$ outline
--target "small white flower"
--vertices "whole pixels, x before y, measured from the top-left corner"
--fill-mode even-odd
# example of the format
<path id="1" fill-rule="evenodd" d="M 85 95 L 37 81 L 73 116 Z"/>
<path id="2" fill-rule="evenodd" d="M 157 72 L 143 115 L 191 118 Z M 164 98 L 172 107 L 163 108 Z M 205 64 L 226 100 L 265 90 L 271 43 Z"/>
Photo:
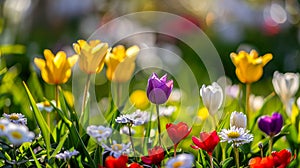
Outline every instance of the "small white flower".
<path id="1" fill-rule="evenodd" d="M 287 73 L 283 74 L 276 71 L 274 73 L 272 81 L 274 89 L 277 94 L 280 98 L 282 102 L 286 105 L 287 105 L 290 99 L 295 95 L 299 88 L 299 74 L 297 73 Z"/>
<path id="2" fill-rule="evenodd" d="M 238 98 L 240 91 L 240 90 L 239 86 L 235 84 L 236 85 L 230 85 L 225 87 L 225 94 L 233 98 Z"/>
<path id="3" fill-rule="evenodd" d="M 123 134 L 129 135 L 129 127 L 128 126 L 124 126 L 120 129 L 120 133 Z M 131 135 L 134 135 L 135 134 L 135 130 L 131 129 Z"/>
<path id="4" fill-rule="evenodd" d="M 55 157 L 58 159 L 62 159 L 66 161 L 66 160 L 72 158 L 70 157 L 75 156 L 79 154 L 80 153 L 76 150 L 72 150 L 74 151 L 65 151 L 62 153 L 57 154 Z"/>
<path id="5" fill-rule="evenodd" d="M 101 142 L 103 140 L 107 139 L 112 133 L 112 129 L 108 127 L 105 127 L 101 125 L 99 126 L 91 125 L 87 127 L 87 134 L 94 138 L 99 142 Z"/>
<path id="6" fill-rule="evenodd" d="M 242 128 L 246 129 L 247 123 L 247 118 L 245 114 L 241 112 L 237 112 L 235 111 L 231 113 L 230 120 L 230 127 L 234 127 L 233 126 L 238 128 Z"/>
<path id="7" fill-rule="evenodd" d="M 130 150 L 131 143 L 125 144 L 119 144 L 114 140 L 113 139 L 113 143 L 110 147 L 103 143 L 102 142 L 102 147 L 109 152 L 111 153 L 109 154 L 116 158 L 118 158 L 123 154 L 127 154 L 131 151 Z"/>
<path id="8" fill-rule="evenodd" d="M 5 134 L 10 142 L 15 145 L 20 145 L 25 142 L 31 142 L 31 141 L 34 137 L 34 133 L 29 131 L 27 126 L 15 124 L 14 123 L 10 123 L 5 130 Z"/>
<path id="9" fill-rule="evenodd" d="M 200 90 L 200 96 L 202 97 L 203 103 L 208 110 L 210 114 L 210 115 L 214 115 L 218 110 L 221 106 L 223 101 L 223 92 L 221 87 L 215 82 L 213 82 L 212 85 L 207 86 L 207 87 L 204 85 L 203 84 Z"/>
<path id="10" fill-rule="evenodd" d="M 190 154 L 188 154 L 182 153 L 184 154 L 180 154 L 177 156 L 168 160 L 166 164 L 166 168 L 191 168 L 194 161 L 194 156 Z"/>
<path id="11" fill-rule="evenodd" d="M 170 117 L 176 110 L 177 109 L 176 106 L 159 106 L 159 115 L 161 116 Z M 153 121 L 157 120 L 157 116 L 156 114 L 152 114 L 151 119 L 151 121 Z"/>
<path id="12" fill-rule="evenodd" d="M 6 130 L 8 125 L 11 123 L 8 119 L 4 118 L 3 118 L 1 119 L 0 120 L 0 136 L 6 135 L 5 134 L 5 130 Z"/>
<path id="13" fill-rule="evenodd" d="M 133 124 L 135 126 L 141 125 L 149 121 L 149 113 L 147 112 L 142 111 L 138 110 L 133 113 L 131 114 L 125 114 L 120 116 L 116 118 L 116 122 L 118 123 L 129 124 Z"/>
<path id="14" fill-rule="evenodd" d="M 26 119 L 24 115 L 20 113 L 16 113 L 8 114 L 5 113 L 4 112 L 3 117 L 7 118 L 10 122 L 17 124 L 26 125 L 27 123 L 27 117 Z"/>
<path id="15" fill-rule="evenodd" d="M 261 96 L 256 96 L 252 94 L 251 94 L 249 99 L 250 107 L 251 111 L 255 111 L 253 112 L 257 111 L 262 108 L 262 107 L 264 103 L 264 98 Z"/>
<path id="16" fill-rule="evenodd" d="M 219 132 L 220 139 L 221 137 L 221 142 L 225 142 L 232 143 L 232 146 L 236 146 L 237 147 L 243 144 L 248 143 L 252 141 L 253 141 L 253 135 L 249 133 L 250 131 L 243 128 L 238 128 L 234 126 L 229 129 L 222 129 L 220 133 Z"/>
<path id="17" fill-rule="evenodd" d="M 36 104 L 39 110 L 41 111 L 52 112 L 54 108 L 53 107 L 49 102 L 50 101 L 43 101 L 45 102 L 41 102 Z M 51 103 L 56 106 L 56 104 L 55 100 L 52 100 Z"/>
<path id="18" fill-rule="evenodd" d="M 161 116 L 171 116 L 172 115 L 175 110 L 176 112 L 176 107 L 174 106 L 170 106 L 164 107 L 166 106 L 159 106 L 159 112 Z"/>

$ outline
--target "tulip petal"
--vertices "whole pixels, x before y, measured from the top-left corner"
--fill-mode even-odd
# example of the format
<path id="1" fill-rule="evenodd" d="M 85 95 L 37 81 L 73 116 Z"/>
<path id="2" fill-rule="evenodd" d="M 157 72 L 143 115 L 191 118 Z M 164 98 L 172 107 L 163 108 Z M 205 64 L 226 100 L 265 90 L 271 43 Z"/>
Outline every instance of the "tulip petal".
<path id="1" fill-rule="evenodd" d="M 46 61 L 40 58 L 34 58 L 34 62 L 37 67 L 41 70 L 45 68 L 46 63 L 44 62 Z"/>

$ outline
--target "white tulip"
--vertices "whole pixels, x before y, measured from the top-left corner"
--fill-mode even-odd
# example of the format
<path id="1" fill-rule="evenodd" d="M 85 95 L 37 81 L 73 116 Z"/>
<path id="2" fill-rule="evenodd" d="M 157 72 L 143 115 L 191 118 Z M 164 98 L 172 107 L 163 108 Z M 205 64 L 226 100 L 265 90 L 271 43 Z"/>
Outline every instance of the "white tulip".
<path id="1" fill-rule="evenodd" d="M 299 74 L 297 73 L 287 73 L 283 74 L 276 71 L 273 76 L 272 82 L 275 91 L 280 98 L 284 105 L 287 105 L 291 98 L 293 98 L 299 88 Z"/>
<path id="2" fill-rule="evenodd" d="M 231 113 L 230 120 L 230 127 L 242 128 L 246 129 L 247 123 L 247 118 L 245 114 L 241 112 L 237 112 L 235 111 Z"/>
<path id="3" fill-rule="evenodd" d="M 208 85 L 207 87 L 204 85 L 202 85 L 202 87 L 200 90 L 200 96 L 202 97 L 203 103 L 206 107 L 207 108 L 210 115 L 214 115 L 218 110 L 221 106 L 223 101 L 223 92 L 221 87 L 215 82 L 213 82 L 212 85 Z"/>

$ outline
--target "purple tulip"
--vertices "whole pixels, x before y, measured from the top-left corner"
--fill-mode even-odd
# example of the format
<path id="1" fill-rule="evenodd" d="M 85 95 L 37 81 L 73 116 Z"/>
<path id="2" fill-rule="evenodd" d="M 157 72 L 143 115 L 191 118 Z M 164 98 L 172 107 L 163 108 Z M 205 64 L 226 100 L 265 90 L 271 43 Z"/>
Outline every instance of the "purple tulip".
<path id="1" fill-rule="evenodd" d="M 173 80 L 171 80 L 167 81 L 167 74 L 166 74 L 159 79 L 156 73 L 155 74 L 154 72 L 148 80 L 147 92 L 147 96 L 150 101 L 155 104 L 161 104 L 165 103 L 168 99 L 172 90 L 173 86 Z"/>
<path id="2" fill-rule="evenodd" d="M 283 125 L 283 118 L 281 114 L 276 112 L 271 115 L 273 116 L 263 116 L 258 119 L 258 125 L 260 129 L 268 135 L 272 137 L 280 132 Z"/>

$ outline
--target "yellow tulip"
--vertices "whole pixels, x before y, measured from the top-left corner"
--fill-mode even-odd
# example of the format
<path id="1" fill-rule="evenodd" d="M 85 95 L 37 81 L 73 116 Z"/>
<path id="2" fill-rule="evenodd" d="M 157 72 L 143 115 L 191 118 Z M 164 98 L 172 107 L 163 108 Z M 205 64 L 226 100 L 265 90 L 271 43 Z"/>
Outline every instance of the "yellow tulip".
<path id="1" fill-rule="evenodd" d="M 81 70 L 88 74 L 100 73 L 104 65 L 104 59 L 108 49 L 108 45 L 107 43 L 103 43 L 99 40 L 91 40 L 89 43 L 84 40 L 78 40 L 77 43 L 72 44 L 75 51 L 79 56 L 79 66 Z"/>
<path id="2" fill-rule="evenodd" d="M 251 50 L 250 54 L 244 51 L 240 51 L 237 55 L 236 53 L 231 53 L 230 56 L 232 61 L 236 68 L 236 74 L 239 80 L 243 83 L 251 83 L 255 82 L 260 79 L 263 74 L 263 67 L 271 60 L 273 56 L 269 53 L 259 57 L 257 52 L 255 50 Z"/>
<path id="3" fill-rule="evenodd" d="M 150 103 L 147 96 L 146 92 L 142 90 L 135 90 L 130 96 L 130 101 L 132 105 L 133 103 L 133 107 L 134 106 L 138 109 L 144 110 L 148 108 L 150 104 Z"/>
<path id="4" fill-rule="evenodd" d="M 107 68 L 106 75 L 109 80 L 116 82 L 125 82 L 129 80 L 135 68 L 135 60 L 137 55 L 139 51 L 140 50 L 138 46 L 133 46 L 129 48 L 126 50 L 124 46 L 120 45 L 113 48 L 112 53 L 109 53 L 106 57 L 105 62 L 107 66 Z"/>
<path id="5" fill-rule="evenodd" d="M 40 58 L 36 58 L 35 57 L 34 62 L 36 65 L 41 71 L 41 75 L 44 81 L 49 84 L 53 84 L 57 85 L 58 84 L 62 84 L 67 82 L 71 75 L 71 69 L 72 67 L 76 62 L 78 58 L 77 56 L 72 56 L 67 58 L 66 53 L 63 51 L 59 51 L 54 57 L 54 55 L 50 50 L 46 49 L 44 51 L 45 60 Z"/>

